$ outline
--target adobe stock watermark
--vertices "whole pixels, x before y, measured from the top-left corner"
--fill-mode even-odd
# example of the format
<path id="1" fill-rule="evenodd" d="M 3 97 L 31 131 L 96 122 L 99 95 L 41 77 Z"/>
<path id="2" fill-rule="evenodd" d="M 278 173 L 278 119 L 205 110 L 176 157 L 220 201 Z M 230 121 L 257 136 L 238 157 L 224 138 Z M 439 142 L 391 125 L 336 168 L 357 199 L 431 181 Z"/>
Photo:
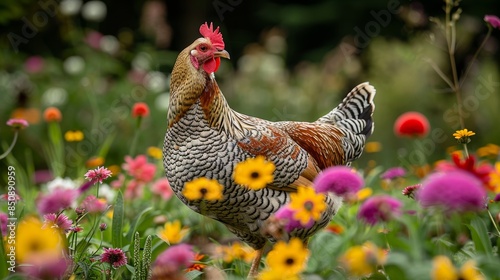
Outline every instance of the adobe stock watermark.
<path id="1" fill-rule="evenodd" d="M 398 151 L 398 157 L 401 163 L 401 166 L 409 169 L 415 166 L 421 166 L 427 163 L 426 158 L 432 155 L 436 150 L 437 146 L 451 140 L 450 139 L 450 133 L 442 128 L 433 128 L 426 139 L 415 140 L 415 149 L 410 150 L 403 148 Z M 483 77 L 478 78 L 479 83 L 476 87 L 475 91 L 470 95 L 464 97 L 461 106 L 464 119 L 468 118 L 475 112 L 479 110 L 480 101 L 484 101 L 491 97 L 494 93 L 498 92 L 498 88 L 500 87 L 500 82 L 493 80 L 493 76 L 490 75 L 487 79 Z M 452 107 L 443 113 L 443 120 L 453 131 L 460 128 L 460 123 L 458 113 L 459 104 L 455 103 Z"/>
<path id="2" fill-rule="evenodd" d="M 243 0 L 213 0 L 212 4 L 220 20 L 223 21 L 224 19 L 224 13 L 228 12 L 232 12 L 235 8 L 243 2 Z"/>
<path id="3" fill-rule="evenodd" d="M 57 15 L 58 7 L 58 3 L 54 0 L 41 0 L 37 2 L 41 9 L 40 9 L 29 17 L 22 17 L 23 24 L 21 28 L 20 32 L 10 32 L 6 35 L 16 54 L 18 53 L 20 44 L 26 44 L 39 33 L 39 29 L 47 25 L 50 19 Z"/>
<path id="4" fill-rule="evenodd" d="M 399 13 L 400 1 L 398 0 L 389 0 L 385 9 L 377 11 L 371 10 L 370 14 L 373 19 L 365 24 L 362 30 L 359 26 L 354 27 L 353 29 L 355 33 L 353 40 L 354 45 L 350 43 L 344 42 L 340 43 L 340 48 L 345 57 L 349 58 L 352 55 L 356 53 L 360 49 L 366 48 L 374 37 L 378 36 L 383 28 L 387 27 L 392 20 L 395 14 Z"/>
<path id="5" fill-rule="evenodd" d="M 17 198 L 16 189 L 16 171 L 14 166 L 8 166 L 7 171 L 7 187 L 8 185 L 7 199 L 8 205 L 7 210 L 8 214 L 7 223 L 7 232 L 5 248 L 6 252 L 7 260 L 7 265 L 8 271 L 14 273 L 16 264 L 16 230 L 17 226 L 16 209 Z"/>

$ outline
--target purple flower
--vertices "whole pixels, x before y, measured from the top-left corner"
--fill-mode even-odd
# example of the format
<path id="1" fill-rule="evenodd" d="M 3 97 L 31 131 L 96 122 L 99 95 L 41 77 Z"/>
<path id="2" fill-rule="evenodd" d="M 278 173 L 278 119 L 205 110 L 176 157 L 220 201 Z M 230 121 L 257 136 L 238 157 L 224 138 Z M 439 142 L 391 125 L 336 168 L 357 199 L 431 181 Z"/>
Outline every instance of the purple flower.
<path id="1" fill-rule="evenodd" d="M 78 195 L 78 191 L 71 189 L 65 189 L 57 188 L 52 193 L 44 195 L 39 196 L 37 200 L 37 209 L 42 215 L 52 213 L 56 213 L 67 208 L 71 207 L 75 201 Z"/>
<path id="2" fill-rule="evenodd" d="M 298 228 L 309 228 L 314 224 L 314 220 L 312 218 L 307 225 L 302 225 L 300 221 L 295 219 L 294 218 L 295 211 L 289 207 L 289 204 L 286 205 L 281 207 L 274 215 L 278 220 L 283 221 L 284 225 L 284 230 L 288 232 L 290 232 Z"/>
<path id="3" fill-rule="evenodd" d="M 500 193 L 499 193 L 497 194 L 496 195 L 494 199 L 493 198 L 494 202 L 499 202 L 500 200 Z"/>
<path id="4" fill-rule="evenodd" d="M 6 123 L 7 125 L 12 127 L 15 129 L 21 129 L 25 128 L 29 126 L 29 123 L 24 119 L 16 119 L 12 118 L 14 119 L 9 119 Z"/>
<path id="5" fill-rule="evenodd" d="M 104 167 L 98 167 L 98 168 L 91 170 L 89 170 L 85 175 L 84 174 L 85 178 L 94 183 L 98 182 L 101 183 L 106 179 L 110 177 L 111 177 L 112 173 L 110 170 Z"/>
<path id="6" fill-rule="evenodd" d="M 486 197 L 486 191 L 482 186 L 482 182 L 476 177 L 466 172 L 458 170 L 444 173 L 434 173 L 426 178 L 417 194 L 417 201 L 425 208 L 434 206 L 441 207 L 446 210 L 455 212 L 479 211 L 485 209 Z"/>
<path id="7" fill-rule="evenodd" d="M 326 169 L 319 174 L 314 181 L 315 187 L 318 193 L 332 192 L 340 196 L 352 193 L 356 193 L 365 184 L 362 178 L 354 169 L 344 166 L 337 166 Z"/>
<path id="8" fill-rule="evenodd" d="M 372 197 L 366 200 L 361 206 L 358 213 L 358 217 L 363 220 L 369 224 L 374 225 L 378 222 L 383 222 L 388 221 L 395 217 L 399 216 L 401 213 L 401 209 L 402 203 L 398 200 L 390 196 L 385 195 L 381 195 Z"/>
<path id="9" fill-rule="evenodd" d="M 392 180 L 396 178 L 405 176 L 406 175 L 406 171 L 404 168 L 400 167 L 395 167 L 389 169 L 382 174 L 380 176 L 381 179 L 388 180 Z"/>
<path id="10" fill-rule="evenodd" d="M 115 268 L 117 268 L 123 266 L 127 264 L 127 258 L 124 252 L 119 248 L 104 248 L 103 252 L 101 256 L 101 262 L 105 262 L 110 264 L 111 265 Z"/>
<path id="11" fill-rule="evenodd" d="M 44 226 L 51 228 L 53 227 L 58 228 L 66 232 L 67 231 L 71 228 L 72 222 L 66 215 L 62 214 L 57 215 L 53 213 L 51 213 L 43 216 L 44 220 Z"/>
<path id="12" fill-rule="evenodd" d="M 7 236 L 7 231 L 8 215 L 5 213 L 0 213 L 0 228 L 2 236 Z"/>
<path id="13" fill-rule="evenodd" d="M 404 190 L 403 188 L 402 194 L 410 198 L 415 198 L 415 194 L 417 190 L 421 187 L 421 184 L 415 184 L 417 185 L 407 186 Z"/>
<path id="14" fill-rule="evenodd" d="M 101 231 L 105 231 L 107 228 L 107 224 L 105 223 L 101 223 L 99 227 L 99 228 Z"/>
<path id="15" fill-rule="evenodd" d="M 484 21 L 488 23 L 494 28 L 500 29 L 500 18 L 494 15 L 485 15 L 484 20 Z"/>
<path id="16" fill-rule="evenodd" d="M 27 261 L 30 265 L 21 266 L 21 270 L 25 275 L 30 276 L 29 279 L 60 279 L 64 277 L 67 270 L 71 263 L 72 262 L 64 258 L 48 258 L 43 256 L 43 254 L 40 256 L 34 253 L 34 256 L 30 256 Z"/>
<path id="17" fill-rule="evenodd" d="M 31 73 L 36 73 L 41 72 L 44 66 L 44 59 L 40 56 L 30 56 L 25 62 L 24 67 L 26 72 Z"/>

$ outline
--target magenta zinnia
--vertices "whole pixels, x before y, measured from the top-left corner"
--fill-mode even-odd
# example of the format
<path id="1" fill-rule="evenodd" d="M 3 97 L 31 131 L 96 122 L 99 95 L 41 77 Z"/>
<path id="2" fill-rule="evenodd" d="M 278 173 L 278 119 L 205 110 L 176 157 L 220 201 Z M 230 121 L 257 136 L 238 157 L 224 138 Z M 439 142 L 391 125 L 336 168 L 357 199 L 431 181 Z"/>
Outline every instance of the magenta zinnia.
<path id="1" fill-rule="evenodd" d="M 354 169 L 344 166 L 337 166 L 326 169 L 319 174 L 314 181 L 315 189 L 320 193 L 328 192 L 332 192 L 340 196 L 345 195 L 351 193 L 355 193 L 360 190 L 364 183 L 363 179 Z"/>
<path id="2" fill-rule="evenodd" d="M 43 216 L 44 220 L 44 227 L 53 228 L 57 228 L 61 230 L 66 232 L 67 231 L 71 228 L 72 222 L 66 215 L 62 214 L 57 215 L 53 213 L 50 213 Z"/>
<path id="3" fill-rule="evenodd" d="M 422 184 L 421 188 L 417 193 L 417 201 L 424 207 L 438 207 L 448 211 L 456 212 L 479 211 L 485 208 L 486 198 L 486 192 L 478 178 L 469 173 L 458 170 L 444 173 L 436 173 L 429 176 Z"/>
<path id="4" fill-rule="evenodd" d="M 101 262 L 105 262 L 110 264 L 111 265 L 115 268 L 117 268 L 123 266 L 127 264 L 127 258 L 121 248 L 104 248 L 104 251 L 101 256 Z"/>
<path id="5" fill-rule="evenodd" d="M 374 225 L 379 222 L 383 222 L 388 221 L 395 217 L 398 217 L 401 213 L 401 209 L 402 203 L 398 200 L 390 196 L 385 195 L 381 195 L 372 197 L 366 200 L 361 206 L 358 213 L 358 217 L 363 220 L 369 224 Z"/>
<path id="6" fill-rule="evenodd" d="M 9 119 L 6 123 L 7 125 L 12 127 L 16 129 L 22 129 L 29 126 L 29 124 L 26 120 L 22 119 Z"/>

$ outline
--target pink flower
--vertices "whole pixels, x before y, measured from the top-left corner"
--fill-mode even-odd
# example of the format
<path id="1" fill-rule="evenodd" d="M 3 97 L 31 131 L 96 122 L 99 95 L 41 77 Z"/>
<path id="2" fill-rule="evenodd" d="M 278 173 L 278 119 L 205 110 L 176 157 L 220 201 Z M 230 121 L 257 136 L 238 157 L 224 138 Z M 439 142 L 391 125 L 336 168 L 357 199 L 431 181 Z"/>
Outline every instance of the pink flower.
<path id="1" fill-rule="evenodd" d="M 44 64 L 44 59 L 40 56 L 30 56 L 25 62 L 24 67 L 26 72 L 29 73 L 33 74 L 34 73 L 38 73 L 43 70 Z"/>
<path id="2" fill-rule="evenodd" d="M 124 157 L 126 163 L 122 166 L 124 170 L 126 170 L 130 176 L 132 176 L 138 181 L 146 183 L 151 181 L 154 177 L 156 170 L 156 165 L 147 162 L 147 157 L 144 155 L 138 155 L 135 159 L 129 156 Z"/>
<path id="3" fill-rule="evenodd" d="M 151 190 L 153 193 L 161 196 L 163 200 L 167 200 L 171 198 L 173 194 L 173 192 L 171 188 L 167 178 L 161 178 L 156 181 L 153 185 Z"/>
<path id="4" fill-rule="evenodd" d="M 115 268 L 117 268 L 123 266 L 127 264 L 127 258 L 124 252 L 119 248 L 104 248 L 103 251 L 104 251 L 101 256 L 101 262 L 105 262 L 110 264 Z"/>
<path id="5" fill-rule="evenodd" d="M 417 185 L 407 186 L 404 190 L 403 188 L 402 194 L 410 198 L 415 198 L 415 194 L 419 189 L 421 186 L 421 184 L 415 184 Z"/>
<path id="6" fill-rule="evenodd" d="M 115 189 L 119 189 L 124 185 L 125 179 L 125 175 L 123 174 L 119 174 L 116 180 L 115 180 L 110 183 L 111 187 Z"/>
<path id="7" fill-rule="evenodd" d="M 85 177 L 85 179 L 87 179 L 92 182 L 96 183 L 98 182 L 102 184 L 103 180 L 107 179 L 107 178 L 111 177 L 112 173 L 110 170 L 104 167 L 98 167 L 98 168 L 91 170 L 90 170 L 84 175 Z"/>
<path id="8" fill-rule="evenodd" d="M 484 21 L 488 23 L 494 28 L 500 29 L 500 18 L 494 15 L 485 15 L 484 20 Z"/>
<path id="9" fill-rule="evenodd" d="M 490 185 L 490 173 L 494 171 L 494 169 L 491 165 L 487 163 L 483 163 L 479 165 L 476 165 L 476 158 L 472 155 L 462 161 L 459 154 L 452 154 L 452 159 L 453 163 L 447 162 L 441 162 L 436 166 L 436 170 L 444 172 L 455 171 L 459 171 L 461 170 L 469 172 L 472 175 L 476 177 L 482 182 L 484 186 L 493 191 L 496 187 Z"/>
<path id="10" fill-rule="evenodd" d="M 422 207 L 439 207 L 447 211 L 456 212 L 479 211 L 484 210 L 486 203 L 486 190 L 483 188 L 480 180 L 467 172 L 457 170 L 444 173 L 436 173 L 432 174 L 426 178 L 416 196 L 417 200 Z"/>
<path id="11" fill-rule="evenodd" d="M 5 213 L 0 213 L 0 228 L 2 236 L 7 236 L 7 231 L 8 215 Z"/>
<path id="12" fill-rule="evenodd" d="M 375 196 L 368 199 L 361 205 L 358 213 L 358 217 L 363 220 L 369 224 L 374 225 L 378 222 L 385 222 L 391 220 L 392 218 L 400 216 L 402 203 L 398 200 L 392 197 L 385 195 L 381 195 L 379 196 Z"/>
<path id="13" fill-rule="evenodd" d="M 143 193 L 144 185 L 145 184 L 134 179 L 129 182 L 128 183 L 125 190 L 124 197 L 127 199 L 132 199 L 142 197 Z"/>
<path id="14" fill-rule="evenodd" d="M 40 214 L 58 213 L 60 211 L 65 209 L 70 208 L 75 201 L 79 194 L 77 190 L 57 188 L 52 193 L 44 195 L 40 195 L 37 199 L 36 204 L 37 202 L 37 208 Z"/>
<path id="15" fill-rule="evenodd" d="M 158 256 L 153 266 L 162 266 L 166 267 L 170 266 L 175 268 L 177 270 L 185 269 L 191 265 L 195 259 L 195 254 L 192 249 L 192 246 L 187 244 L 180 244 L 171 246 Z"/>
<path id="16" fill-rule="evenodd" d="M 90 195 L 81 203 L 80 207 L 85 209 L 88 213 L 101 213 L 107 209 L 107 205 L 104 199 L 99 199 L 92 195 Z"/>
<path id="17" fill-rule="evenodd" d="M 68 268 L 71 264 L 71 261 L 64 258 L 55 258 L 51 256 L 47 256 L 34 254 L 31 256 L 29 256 L 26 262 L 31 265 L 21 266 L 20 268 L 23 274 L 29 279 L 62 279 L 65 275 Z"/>
<path id="18" fill-rule="evenodd" d="M 405 176 L 406 174 L 406 172 L 404 168 L 400 167 L 395 167 L 387 170 L 382 174 L 379 177 L 385 180 L 392 180 L 396 178 Z"/>
<path id="19" fill-rule="evenodd" d="M 288 203 L 287 205 L 282 206 L 274 215 L 278 220 L 283 221 L 285 231 L 290 232 L 291 232 L 295 229 L 300 228 L 309 228 L 314 224 L 314 220 L 312 218 L 309 222 L 309 223 L 304 226 L 303 226 L 299 220 L 294 219 L 295 211 L 289 207 Z"/>
<path id="20" fill-rule="evenodd" d="M 95 49 L 100 49 L 100 42 L 103 36 L 102 34 L 96 31 L 91 31 L 86 35 L 85 40 L 85 42 L 91 47 Z"/>
<path id="21" fill-rule="evenodd" d="M 363 178 L 353 169 L 345 166 L 335 166 L 324 170 L 316 177 L 314 181 L 315 188 L 319 193 L 332 192 L 341 196 L 346 195 L 352 193 L 356 193 L 364 184 Z"/>
<path id="22" fill-rule="evenodd" d="M 43 216 L 44 220 L 44 226 L 47 227 L 51 228 L 53 227 L 61 229 L 61 230 L 66 232 L 67 231 L 71 228 L 72 222 L 66 215 L 62 214 L 57 215 L 53 213 L 51 213 Z"/>
<path id="23" fill-rule="evenodd" d="M 25 128 L 29 126 L 29 124 L 26 120 L 22 119 L 16 119 L 12 118 L 14 119 L 9 119 L 6 123 L 7 125 L 12 127 L 15 129 L 21 129 Z"/>

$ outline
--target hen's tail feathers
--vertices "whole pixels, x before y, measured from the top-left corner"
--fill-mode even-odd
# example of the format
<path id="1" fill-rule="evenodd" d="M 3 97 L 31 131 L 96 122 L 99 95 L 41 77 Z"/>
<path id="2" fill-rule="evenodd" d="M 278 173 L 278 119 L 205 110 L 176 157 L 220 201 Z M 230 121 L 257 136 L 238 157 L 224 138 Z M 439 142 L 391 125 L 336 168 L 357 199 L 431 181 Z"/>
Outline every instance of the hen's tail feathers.
<path id="1" fill-rule="evenodd" d="M 372 117 L 375 106 L 373 100 L 377 90 L 367 82 L 365 82 L 352 89 L 339 105 L 326 115 L 317 120 L 320 122 L 329 123 L 341 127 L 343 127 L 357 135 L 361 134 L 367 137 L 371 135 L 374 129 L 374 125 Z"/>

